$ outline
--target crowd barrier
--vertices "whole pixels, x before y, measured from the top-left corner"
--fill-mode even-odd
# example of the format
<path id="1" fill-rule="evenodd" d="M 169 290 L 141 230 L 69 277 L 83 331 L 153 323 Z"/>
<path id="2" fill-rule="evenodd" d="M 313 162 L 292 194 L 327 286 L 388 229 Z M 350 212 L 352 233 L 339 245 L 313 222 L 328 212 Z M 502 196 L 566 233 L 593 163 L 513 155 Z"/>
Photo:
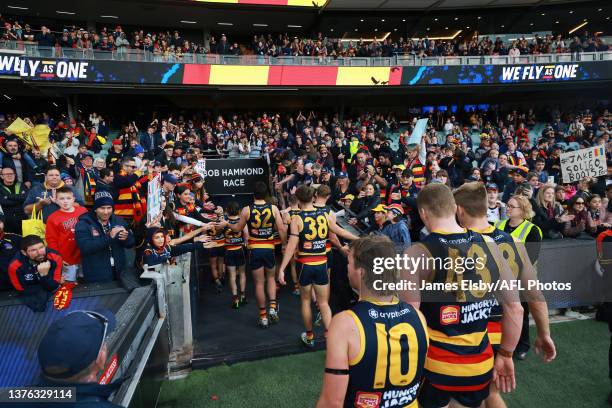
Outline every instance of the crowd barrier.
<path id="1" fill-rule="evenodd" d="M 105 51 L 99 50 L 40 46 L 36 43 L 20 41 L 0 41 L 0 48 L 23 51 L 27 56 L 76 59 L 127 61 L 146 62 L 163 62 L 220 65 L 263 65 L 328 66 L 361 67 L 374 66 L 379 67 L 402 66 L 435 66 L 458 65 L 493 65 L 553 63 L 600 61 L 612 60 L 612 51 L 597 52 L 565 53 L 511 56 L 507 55 L 422 57 L 412 53 L 399 53 L 386 57 L 340 57 L 318 56 L 277 56 L 200 54 L 184 53 L 179 56 L 171 53 L 166 54 L 122 47 L 112 51 Z"/>

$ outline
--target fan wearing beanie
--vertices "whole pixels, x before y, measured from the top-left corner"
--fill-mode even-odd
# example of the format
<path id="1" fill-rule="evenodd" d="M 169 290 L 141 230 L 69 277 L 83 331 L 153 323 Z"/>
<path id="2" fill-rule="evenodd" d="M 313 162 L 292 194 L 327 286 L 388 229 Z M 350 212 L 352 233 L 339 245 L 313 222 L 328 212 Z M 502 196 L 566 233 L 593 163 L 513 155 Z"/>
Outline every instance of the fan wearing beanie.
<path id="1" fill-rule="evenodd" d="M 134 236 L 123 219 L 113 214 L 113 199 L 110 193 L 106 191 L 96 192 L 92 211 L 80 216 L 75 228 L 75 237 L 81 253 L 84 278 L 86 282 L 107 282 L 115 280 L 122 280 L 122 276 L 126 270 L 126 249 L 134 246 Z"/>

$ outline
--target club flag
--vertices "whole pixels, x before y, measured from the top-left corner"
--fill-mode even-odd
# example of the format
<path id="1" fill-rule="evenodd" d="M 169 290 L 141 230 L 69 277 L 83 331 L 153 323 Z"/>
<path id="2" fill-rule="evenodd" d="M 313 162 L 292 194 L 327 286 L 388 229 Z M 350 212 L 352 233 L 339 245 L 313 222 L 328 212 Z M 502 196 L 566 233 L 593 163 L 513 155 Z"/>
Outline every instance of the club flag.
<path id="1" fill-rule="evenodd" d="M 32 127 L 25 122 L 25 121 L 18 117 L 14 122 L 10 124 L 8 128 L 6 128 L 6 131 L 17 135 L 22 137 L 32 129 Z"/>
<path id="2" fill-rule="evenodd" d="M 31 140 L 34 147 L 36 147 L 40 150 L 43 155 L 46 153 L 50 146 L 49 137 L 51 130 L 48 125 L 44 124 L 40 124 L 35 126 L 32 130 L 31 136 Z"/>

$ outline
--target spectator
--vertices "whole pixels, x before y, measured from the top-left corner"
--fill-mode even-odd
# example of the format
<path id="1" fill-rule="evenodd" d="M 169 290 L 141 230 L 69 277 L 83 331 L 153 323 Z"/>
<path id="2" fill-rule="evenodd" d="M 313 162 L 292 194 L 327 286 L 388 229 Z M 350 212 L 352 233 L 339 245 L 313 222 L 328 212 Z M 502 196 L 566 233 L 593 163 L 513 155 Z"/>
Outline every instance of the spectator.
<path id="1" fill-rule="evenodd" d="M 67 186 L 59 188 L 56 192 L 56 201 L 59 206 L 59 210 L 50 215 L 46 223 L 45 235 L 48 247 L 59 253 L 64 262 L 62 277 L 62 281 L 76 282 L 78 276 L 82 276 L 82 271 L 80 270 L 81 256 L 75 240 L 75 227 L 80 215 L 87 213 L 86 207 L 78 206 L 75 207 L 75 198 L 74 191 Z"/>
<path id="2" fill-rule="evenodd" d="M 35 185 L 29 190 L 24 202 L 24 211 L 27 215 L 31 214 L 35 206 L 40 210 L 42 209 L 43 217 L 43 222 L 46 222 L 48 218 L 51 214 L 59 209 L 59 207 L 56 201 L 56 191 L 66 184 L 61 180 L 60 172 L 56 167 L 50 166 L 47 170 L 44 183 L 42 184 Z M 75 192 L 75 200 L 80 205 L 84 205 L 83 199 L 79 195 L 72 186 L 67 186 Z"/>
<path id="3" fill-rule="evenodd" d="M 21 246 L 21 242 L 22 236 L 8 232 L 6 232 L 4 228 L 6 219 L 4 214 L 0 212 L 0 291 L 4 291 L 14 288 L 10 282 L 8 270 L 10 262 L 19 253 Z"/>
<path id="4" fill-rule="evenodd" d="M 587 210 L 597 230 L 593 233 L 594 237 L 603 231 L 612 227 L 612 213 L 609 213 L 606 208 L 602 206 L 602 200 L 600 196 L 596 194 L 592 194 L 586 198 Z"/>
<path id="5" fill-rule="evenodd" d="M 20 235 L 22 231 L 21 221 L 26 218 L 23 209 L 23 205 L 26 197 L 27 191 L 23 185 L 16 181 L 15 171 L 10 167 L 5 167 L 0 170 L 0 174 L 2 179 L 0 185 L 0 204 L 6 220 L 5 226 L 3 230 Z"/>
<path id="6" fill-rule="evenodd" d="M 96 192 L 108 192 L 114 200 L 112 201 L 117 201 L 117 192 L 113 184 L 114 180 L 114 172 L 112 169 L 104 168 L 99 171 L 98 176 L 98 180 L 96 183 Z"/>
<path id="7" fill-rule="evenodd" d="M 591 239 L 593 238 L 589 235 L 595 232 L 597 228 L 585 206 L 586 204 L 585 198 L 581 195 L 576 194 L 568 200 L 568 208 L 565 214 L 567 215 L 563 228 L 563 236 L 578 239 Z"/>
<path id="8" fill-rule="evenodd" d="M 569 220 L 568 215 L 564 215 L 564 208 L 556 201 L 555 186 L 550 184 L 545 184 L 538 191 L 536 199 L 536 205 L 533 209 L 535 214 L 533 221 L 542 231 L 544 238 L 553 239 L 558 239 L 562 238 L 561 232 L 562 232 L 564 223 Z"/>
<path id="9" fill-rule="evenodd" d="M 487 221 L 494 225 L 499 221 L 507 219 L 507 215 L 506 204 L 502 202 L 499 198 L 498 188 L 497 184 L 491 182 L 486 184 L 487 198 Z"/>
<path id="10" fill-rule="evenodd" d="M 35 39 L 37 42 L 39 46 L 46 47 L 53 47 L 55 44 L 55 38 L 51 32 L 52 31 L 45 26 L 41 26 L 41 28 L 40 33 L 36 34 Z"/>
<path id="11" fill-rule="evenodd" d="M 403 216 L 404 214 L 404 208 L 399 204 L 392 204 L 386 207 L 388 221 L 391 223 L 388 227 L 385 233 L 391 240 L 395 244 L 397 253 L 402 253 L 411 245 L 411 241 L 409 228 Z"/>
<path id="12" fill-rule="evenodd" d="M 120 139 L 115 139 L 112 143 L 112 148 L 109 152 L 106 158 L 106 166 L 113 169 L 113 171 L 118 172 L 120 167 L 119 164 L 121 160 L 124 156 L 123 149 L 123 145 Z"/>
<path id="13" fill-rule="evenodd" d="M 46 310 L 50 294 L 56 291 L 60 285 L 62 266 L 62 260 L 61 256 L 52 250 L 47 249 L 42 239 L 35 235 L 28 235 L 21 240 L 21 250 L 11 262 L 8 269 L 9 277 L 13 286 L 21 295 L 21 300 L 32 310 L 36 312 L 42 312 Z"/>
<path id="14" fill-rule="evenodd" d="M 512 180 L 507 183 L 504 189 L 502 200 L 503 202 L 507 203 L 510 198 L 512 194 L 514 194 L 517 188 L 524 183 L 527 177 L 528 173 L 522 168 L 512 168 L 509 173 L 512 178 Z"/>
<path id="15" fill-rule="evenodd" d="M 356 214 L 355 219 L 356 217 L 357 221 L 364 222 L 367 217 L 371 216 L 371 211 L 375 208 L 379 207 L 380 203 L 380 198 L 378 194 L 376 194 L 376 188 L 374 184 L 370 183 L 364 185 L 358 195 L 357 200 L 353 203 L 354 211 Z M 386 213 L 386 209 L 384 212 Z"/>
<path id="16" fill-rule="evenodd" d="M 127 224 L 119 217 L 113 214 L 113 198 L 106 192 L 98 192 L 95 198 L 93 210 L 80 216 L 75 228 L 75 236 L 82 258 L 82 264 L 84 279 L 87 283 L 100 282 L 109 282 L 113 280 L 121 280 L 126 268 L 126 249 L 134 247 L 134 237 L 132 232 L 127 228 Z"/>
<path id="17" fill-rule="evenodd" d="M 33 174 L 32 167 L 25 158 L 25 153 L 19 146 L 17 139 L 8 139 L 5 144 L 6 153 L 2 157 L 2 168 L 10 168 L 14 170 L 16 175 L 16 181 L 22 184 L 27 188 L 31 188 L 31 182 Z"/>
<path id="18" fill-rule="evenodd" d="M 84 198 L 84 204 L 90 209 L 93 204 L 94 195 L 96 190 L 96 184 L 99 177 L 98 170 L 93 165 L 93 156 L 89 153 L 85 153 L 82 157 L 79 164 L 76 169 L 78 180 L 79 178 L 83 186 Z"/>
<path id="19" fill-rule="evenodd" d="M 38 347 L 38 359 L 42 372 L 40 387 L 67 387 L 74 388 L 75 392 L 76 405 L 83 408 L 117 408 L 121 407 L 108 401 L 109 396 L 118 390 L 123 381 L 118 381 L 108 384 L 98 384 L 98 375 L 106 366 L 109 355 L 109 351 L 106 341 L 107 337 L 116 327 L 116 318 L 110 311 L 93 311 L 79 310 L 70 312 L 54 321 L 47 330 Z"/>
<path id="20" fill-rule="evenodd" d="M 122 217 L 129 225 L 139 222 L 142 217 L 146 214 L 146 201 L 141 198 L 141 192 L 144 191 L 146 195 L 146 184 L 148 180 L 148 175 L 139 176 L 135 173 L 136 167 L 135 160 L 130 157 L 124 157 L 121 161 L 121 170 L 114 178 L 113 185 L 117 191 L 118 197 L 115 207 L 115 214 Z"/>

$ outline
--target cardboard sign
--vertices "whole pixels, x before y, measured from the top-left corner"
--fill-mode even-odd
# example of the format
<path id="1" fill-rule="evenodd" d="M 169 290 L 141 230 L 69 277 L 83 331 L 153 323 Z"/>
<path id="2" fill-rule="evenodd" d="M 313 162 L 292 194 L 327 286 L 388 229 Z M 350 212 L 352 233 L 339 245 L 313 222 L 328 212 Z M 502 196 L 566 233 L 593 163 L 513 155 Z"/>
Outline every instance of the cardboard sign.
<path id="1" fill-rule="evenodd" d="M 605 150 L 603 146 L 592 147 L 564 153 L 561 154 L 560 158 L 562 177 L 564 183 L 572 183 L 587 177 L 598 177 L 607 175 L 607 168 Z"/>
<path id="2" fill-rule="evenodd" d="M 161 195 L 162 191 L 161 178 L 159 174 L 149 181 L 148 185 L 147 204 L 147 222 L 151 223 L 150 222 L 158 216 L 161 211 Z"/>

